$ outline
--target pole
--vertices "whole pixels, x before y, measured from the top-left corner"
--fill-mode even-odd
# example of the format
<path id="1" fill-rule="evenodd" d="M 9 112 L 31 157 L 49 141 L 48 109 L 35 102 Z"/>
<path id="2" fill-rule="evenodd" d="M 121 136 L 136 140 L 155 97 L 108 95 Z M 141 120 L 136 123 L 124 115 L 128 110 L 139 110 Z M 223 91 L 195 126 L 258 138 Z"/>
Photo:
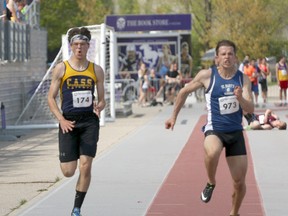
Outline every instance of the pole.
<path id="1" fill-rule="evenodd" d="M 3 102 L 1 102 L 1 115 L 2 129 L 6 129 L 6 117 L 5 114 L 6 116 L 5 111 L 5 107 Z"/>

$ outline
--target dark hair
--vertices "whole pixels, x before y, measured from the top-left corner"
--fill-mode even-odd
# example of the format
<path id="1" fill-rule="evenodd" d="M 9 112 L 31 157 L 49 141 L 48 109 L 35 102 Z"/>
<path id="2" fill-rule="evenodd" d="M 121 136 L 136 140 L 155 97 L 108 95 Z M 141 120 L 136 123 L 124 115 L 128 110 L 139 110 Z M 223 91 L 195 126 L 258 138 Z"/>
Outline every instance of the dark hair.
<path id="1" fill-rule="evenodd" d="M 283 58 L 286 58 L 286 55 L 282 54 L 278 57 L 279 61 Z"/>
<path id="2" fill-rule="evenodd" d="M 91 34 L 89 30 L 85 27 L 79 27 L 81 28 L 76 27 L 71 29 L 70 29 L 68 33 L 68 42 L 70 42 L 71 38 L 75 35 L 79 34 L 84 35 L 89 39 L 90 42 L 91 38 Z"/>
<path id="3" fill-rule="evenodd" d="M 282 122 L 284 123 L 278 128 L 281 130 L 286 130 L 287 126 L 286 122 Z"/>
<path id="4" fill-rule="evenodd" d="M 229 40 L 222 40 L 218 42 L 216 48 L 216 55 L 218 55 L 219 49 L 221 46 L 229 46 L 233 47 L 234 51 L 235 55 L 236 54 L 236 50 L 237 51 L 235 43 Z"/>

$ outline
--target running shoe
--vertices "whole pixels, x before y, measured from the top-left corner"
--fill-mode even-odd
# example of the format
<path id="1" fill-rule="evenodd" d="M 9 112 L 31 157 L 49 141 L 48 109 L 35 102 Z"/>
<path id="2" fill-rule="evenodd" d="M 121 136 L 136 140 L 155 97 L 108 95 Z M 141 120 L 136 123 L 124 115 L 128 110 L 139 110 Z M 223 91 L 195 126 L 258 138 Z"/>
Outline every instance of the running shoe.
<path id="1" fill-rule="evenodd" d="M 80 211 L 80 209 L 78 208 L 74 208 L 71 214 L 71 216 L 81 216 Z"/>
<path id="2" fill-rule="evenodd" d="M 208 183 L 207 184 L 202 193 L 201 194 L 201 200 L 206 203 L 208 203 L 210 200 L 212 196 L 213 191 L 215 187 L 216 186 Z"/>

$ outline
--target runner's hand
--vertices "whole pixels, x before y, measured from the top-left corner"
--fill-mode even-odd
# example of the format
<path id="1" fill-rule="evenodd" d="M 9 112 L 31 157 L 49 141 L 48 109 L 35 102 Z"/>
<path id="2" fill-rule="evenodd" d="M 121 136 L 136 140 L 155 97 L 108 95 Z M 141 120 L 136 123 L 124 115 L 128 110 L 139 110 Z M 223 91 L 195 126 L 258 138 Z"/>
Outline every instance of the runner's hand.
<path id="1" fill-rule="evenodd" d="M 234 89 L 234 95 L 236 96 L 237 100 L 241 99 L 242 97 L 242 93 L 243 91 L 241 87 L 240 86 L 236 86 Z"/>
<path id="2" fill-rule="evenodd" d="M 173 130 L 174 129 L 175 121 L 173 118 L 168 119 L 165 123 L 165 127 L 166 129 L 170 129 Z"/>
<path id="3" fill-rule="evenodd" d="M 61 130 L 62 130 L 63 134 L 67 133 L 71 131 L 72 131 L 75 126 L 75 121 L 70 121 L 65 119 L 61 119 L 59 122 Z"/>

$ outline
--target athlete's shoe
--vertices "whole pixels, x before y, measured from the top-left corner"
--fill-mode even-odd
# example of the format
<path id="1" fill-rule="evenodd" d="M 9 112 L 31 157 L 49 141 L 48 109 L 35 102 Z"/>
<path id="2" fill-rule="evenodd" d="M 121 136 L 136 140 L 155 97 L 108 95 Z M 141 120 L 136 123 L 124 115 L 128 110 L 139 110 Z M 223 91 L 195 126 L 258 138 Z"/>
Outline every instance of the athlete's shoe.
<path id="1" fill-rule="evenodd" d="M 216 186 L 208 183 L 207 184 L 202 193 L 201 194 L 201 200 L 206 203 L 208 203 L 210 200 L 212 196 L 213 191 L 215 187 Z"/>
<path id="2" fill-rule="evenodd" d="M 78 208 L 74 208 L 71 214 L 71 216 L 81 216 L 80 211 L 80 209 Z"/>

